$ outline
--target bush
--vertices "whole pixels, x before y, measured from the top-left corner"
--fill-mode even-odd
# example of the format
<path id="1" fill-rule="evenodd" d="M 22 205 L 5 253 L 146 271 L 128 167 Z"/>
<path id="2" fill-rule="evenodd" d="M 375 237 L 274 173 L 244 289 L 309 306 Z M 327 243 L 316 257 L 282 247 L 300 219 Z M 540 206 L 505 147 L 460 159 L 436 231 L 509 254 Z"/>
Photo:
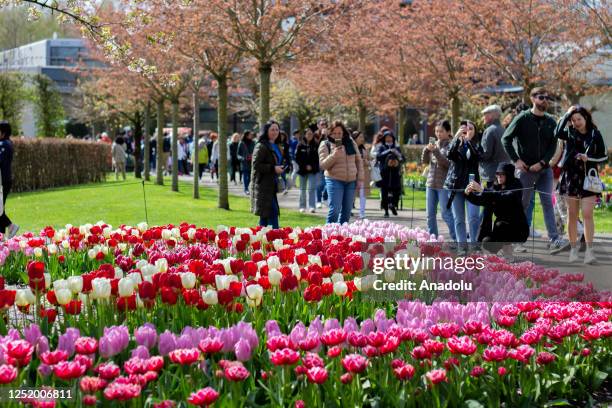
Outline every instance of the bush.
<path id="1" fill-rule="evenodd" d="M 106 173 L 111 170 L 111 146 L 105 143 L 100 143 L 69 139 L 35 138 L 14 138 L 13 142 L 15 151 L 12 168 L 13 174 L 13 184 L 12 191 L 16 192 L 29 191 L 86 183 L 104 181 Z"/>

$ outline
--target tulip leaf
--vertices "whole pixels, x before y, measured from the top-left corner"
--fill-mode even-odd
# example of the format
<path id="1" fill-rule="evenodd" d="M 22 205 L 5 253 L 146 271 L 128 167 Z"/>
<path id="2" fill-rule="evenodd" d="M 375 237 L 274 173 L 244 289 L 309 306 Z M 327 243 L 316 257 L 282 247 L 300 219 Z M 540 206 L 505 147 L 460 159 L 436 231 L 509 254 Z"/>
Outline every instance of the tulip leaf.
<path id="1" fill-rule="evenodd" d="M 607 373 L 599 370 L 596 370 L 593 375 L 593 385 L 595 389 L 599 388 L 609 375 Z"/>
<path id="2" fill-rule="evenodd" d="M 570 402 L 564 399 L 558 399 L 550 401 L 549 401 L 543 405 L 544 407 L 548 408 L 548 407 L 567 406 L 571 406 Z"/>
<path id="3" fill-rule="evenodd" d="M 466 400 L 464 406 L 467 408 L 484 408 L 484 405 L 479 402 L 476 400 Z"/>
<path id="4" fill-rule="evenodd" d="M 570 367 L 569 372 L 568 374 L 564 376 L 563 381 L 564 384 L 567 385 L 574 379 L 576 371 L 576 367 L 575 366 L 571 366 L 573 367 Z"/>

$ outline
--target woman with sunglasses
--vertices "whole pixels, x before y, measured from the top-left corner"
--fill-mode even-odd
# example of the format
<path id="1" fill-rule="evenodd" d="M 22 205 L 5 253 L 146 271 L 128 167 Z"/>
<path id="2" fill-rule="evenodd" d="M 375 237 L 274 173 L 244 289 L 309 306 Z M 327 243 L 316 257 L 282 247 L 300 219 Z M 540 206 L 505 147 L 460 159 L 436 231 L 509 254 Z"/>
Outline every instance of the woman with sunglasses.
<path id="1" fill-rule="evenodd" d="M 578 261 L 577 230 L 577 223 L 580 207 L 582 210 L 586 247 L 584 263 L 590 264 L 596 261 L 593 251 L 594 223 L 593 213 L 596 197 L 602 194 L 584 189 L 585 177 L 591 172 L 598 173 L 598 163 L 606 163 L 608 159 L 606 147 L 602 136 L 593 121 L 590 112 L 582 106 L 571 106 L 567 112 L 559 122 L 555 132 L 556 137 L 566 142 L 562 158 L 557 165 L 563 170 L 557 187 L 560 194 L 566 197 L 568 208 L 567 228 L 571 247 L 568 261 L 573 262 Z"/>
<path id="2" fill-rule="evenodd" d="M 498 165 L 495 174 L 495 179 L 492 189 L 483 189 L 482 185 L 475 181 L 470 182 L 465 190 L 466 198 L 471 204 L 487 207 L 495 218 L 494 223 L 491 217 L 482 219 L 479 239 L 484 249 L 494 254 L 502 250 L 507 260 L 513 261 L 513 250 L 512 243 L 525 241 L 529 234 L 529 228 L 525 214 L 522 208 L 521 182 L 514 175 L 514 167 L 511 163 L 505 162 Z"/>
<path id="3" fill-rule="evenodd" d="M 479 172 L 479 161 L 482 154 L 482 149 L 476 141 L 476 127 L 474 123 L 466 120 L 461 122 L 459 129 L 448 148 L 447 157 L 450 162 L 444 188 L 451 191 L 447 208 L 452 208 L 455 225 L 455 230 L 459 254 L 467 254 L 468 235 L 466 224 L 466 203 L 467 207 L 469 234 L 469 242 L 476 243 L 480 221 L 480 214 L 479 207 L 466 201 L 464 191 L 470 181 L 480 181 Z"/>

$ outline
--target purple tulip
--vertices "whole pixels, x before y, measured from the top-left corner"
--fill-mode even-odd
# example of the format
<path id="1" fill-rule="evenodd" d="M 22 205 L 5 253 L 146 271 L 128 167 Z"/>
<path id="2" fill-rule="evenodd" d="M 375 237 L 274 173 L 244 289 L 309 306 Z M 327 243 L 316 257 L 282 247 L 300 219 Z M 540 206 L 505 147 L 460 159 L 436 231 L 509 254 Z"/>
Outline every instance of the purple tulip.
<path id="1" fill-rule="evenodd" d="M 26 340 L 31 344 L 35 346 L 37 345 L 39 339 L 42 335 L 42 333 L 39 326 L 35 324 L 31 324 L 31 325 L 23 330 L 25 340 Z"/>
<path id="2" fill-rule="evenodd" d="M 157 332 L 154 325 L 149 323 L 145 323 L 144 325 L 134 330 L 134 336 L 137 344 L 144 346 L 149 349 L 155 346 L 157 342 Z"/>
<path id="3" fill-rule="evenodd" d="M 181 349 L 188 349 L 194 347 L 195 347 L 193 343 L 192 339 L 189 335 L 185 334 L 182 334 L 177 338 L 176 343 L 176 348 Z"/>
<path id="4" fill-rule="evenodd" d="M 166 355 L 177 348 L 176 341 L 176 336 L 168 330 L 167 330 L 159 335 L 158 348 L 160 355 Z"/>
<path id="5" fill-rule="evenodd" d="M 267 337 L 273 337 L 281 334 L 281 332 L 280 328 L 278 324 L 275 320 L 270 320 L 266 322 L 265 327 Z"/>
<path id="6" fill-rule="evenodd" d="M 305 338 L 307 333 L 305 326 L 302 322 L 298 322 L 293 328 L 290 333 L 289 336 L 291 340 L 294 344 L 299 344 L 299 342 Z"/>
<path id="7" fill-rule="evenodd" d="M 104 329 L 104 334 L 99 341 L 99 347 L 100 355 L 105 358 L 109 358 L 122 352 L 129 344 L 130 339 L 129 332 L 126 326 L 112 326 L 112 327 Z"/>
<path id="8" fill-rule="evenodd" d="M 80 331 L 75 328 L 67 328 L 65 333 L 59 337 L 58 346 L 57 348 L 68 352 L 69 356 L 73 355 L 75 351 L 75 343 L 76 339 L 80 337 Z"/>
<path id="9" fill-rule="evenodd" d="M 53 367 L 49 365 L 42 363 L 41 363 L 37 369 L 39 374 L 43 377 L 48 377 L 53 371 Z"/>
<path id="10" fill-rule="evenodd" d="M 244 362 L 250 360 L 252 353 L 253 349 L 249 343 L 249 342 L 244 339 L 240 339 L 234 346 L 234 352 L 236 356 L 237 360 Z"/>
<path id="11" fill-rule="evenodd" d="M 142 359 L 148 359 L 150 356 L 149 349 L 145 346 L 144 345 L 140 345 L 138 346 L 132 350 L 131 355 L 132 359 L 134 357 L 138 357 Z"/>
<path id="12" fill-rule="evenodd" d="M 38 340 L 38 345 L 37 343 L 36 350 L 37 356 L 39 356 L 44 353 L 50 350 L 49 344 L 48 340 L 46 336 L 41 336 Z"/>

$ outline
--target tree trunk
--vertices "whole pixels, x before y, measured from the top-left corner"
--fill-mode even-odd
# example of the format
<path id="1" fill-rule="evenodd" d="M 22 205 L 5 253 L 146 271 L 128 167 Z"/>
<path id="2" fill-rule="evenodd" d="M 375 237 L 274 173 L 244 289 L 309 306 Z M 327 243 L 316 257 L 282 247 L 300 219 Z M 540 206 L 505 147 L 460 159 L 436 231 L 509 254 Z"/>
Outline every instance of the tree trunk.
<path id="1" fill-rule="evenodd" d="M 404 107 L 403 105 L 398 108 L 398 129 L 397 140 L 398 144 L 406 144 L 407 142 L 405 138 L 406 120 L 407 118 L 405 105 Z"/>
<path id="2" fill-rule="evenodd" d="M 528 105 L 531 105 L 530 93 L 532 89 L 531 83 L 527 78 L 523 83 L 523 89 L 522 102 Z"/>
<path id="3" fill-rule="evenodd" d="M 179 192 L 178 177 L 178 125 L 179 103 L 178 99 L 172 101 L 172 136 L 171 140 L 172 144 L 171 148 L 172 162 L 172 191 Z"/>
<path id="4" fill-rule="evenodd" d="M 263 129 L 264 124 L 270 120 L 270 85 L 272 69 L 272 66 L 267 64 L 260 64 L 259 68 L 260 84 L 260 101 L 259 124 L 260 130 Z"/>
<path id="5" fill-rule="evenodd" d="M 199 150 L 198 146 L 199 140 L 199 98 L 198 96 L 199 86 L 194 90 L 193 97 L 193 146 L 194 146 L 192 159 L 193 163 L 193 199 L 200 199 L 199 188 Z"/>
<path id="6" fill-rule="evenodd" d="M 452 94 L 450 99 L 451 109 L 451 123 L 452 129 L 453 134 L 458 130 L 459 126 L 461 110 L 461 101 L 457 91 L 456 93 Z"/>
<path id="7" fill-rule="evenodd" d="M 142 118 L 141 111 L 136 111 L 134 118 L 135 118 L 134 125 L 134 170 L 135 178 L 142 178 L 141 165 L 140 160 L 142 156 L 141 142 L 143 137 Z"/>
<path id="8" fill-rule="evenodd" d="M 361 132 L 365 135 L 366 128 L 367 114 L 367 109 L 363 101 L 359 101 L 358 106 L 358 114 L 359 118 L 358 129 Z"/>
<path id="9" fill-rule="evenodd" d="M 151 116 L 151 105 L 148 101 L 145 108 L 144 127 L 143 138 L 144 136 L 144 150 L 143 154 L 144 180 L 149 182 L 150 178 L 150 140 L 149 136 Z"/>
<path id="10" fill-rule="evenodd" d="M 160 185 L 164 185 L 163 176 L 163 141 L 164 137 L 163 133 L 164 115 L 164 102 L 161 98 L 157 103 L 157 130 L 156 153 L 156 184 Z"/>
<path id="11" fill-rule="evenodd" d="M 228 187 L 227 154 L 227 130 L 228 88 L 227 77 L 218 77 L 216 79 L 218 83 L 218 131 L 219 167 L 218 171 L 219 185 L 218 207 L 229 210 Z"/>

